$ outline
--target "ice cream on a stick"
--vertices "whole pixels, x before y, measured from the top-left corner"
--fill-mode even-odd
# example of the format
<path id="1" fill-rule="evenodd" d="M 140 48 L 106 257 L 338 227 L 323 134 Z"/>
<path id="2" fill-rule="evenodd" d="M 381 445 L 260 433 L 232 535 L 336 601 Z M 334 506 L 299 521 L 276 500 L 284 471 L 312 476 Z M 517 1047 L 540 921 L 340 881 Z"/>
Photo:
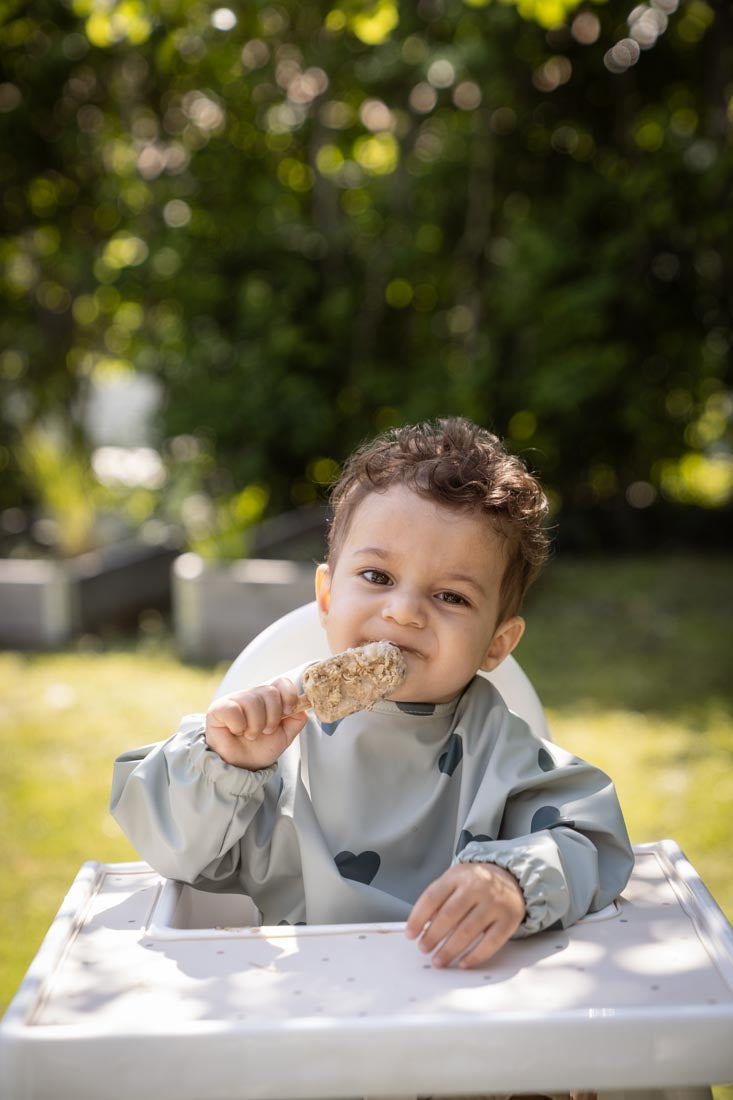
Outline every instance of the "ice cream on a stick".
<path id="1" fill-rule="evenodd" d="M 303 675 L 303 693 L 299 698 L 296 710 L 313 709 L 320 720 L 331 723 L 359 710 L 372 708 L 373 704 L 397 689 L 405 679 L 407 668 L 405 660 L 399 648 L 388 641 L 378 641 L 351 649 L 310 666 Z"/>

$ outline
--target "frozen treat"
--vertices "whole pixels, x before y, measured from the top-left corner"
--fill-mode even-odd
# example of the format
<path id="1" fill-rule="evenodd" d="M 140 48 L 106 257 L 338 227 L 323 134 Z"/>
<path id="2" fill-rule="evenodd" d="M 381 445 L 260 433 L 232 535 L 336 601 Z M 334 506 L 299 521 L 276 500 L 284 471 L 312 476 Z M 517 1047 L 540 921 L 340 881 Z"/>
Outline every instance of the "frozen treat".
<path id="1" fill-rule="evenodd" d="M 407 669 L 405 660 L 398 646 L 386 641 L 379 641 L 351 649 L 310 666 L 303 675 L 303 693 L 298 702 L 298 709 L 312 708 L 320 720 L 328 722 L 335 721 L 359 710 L 371 708 L 373 704 L 396 690 L 404 681 Z"/>

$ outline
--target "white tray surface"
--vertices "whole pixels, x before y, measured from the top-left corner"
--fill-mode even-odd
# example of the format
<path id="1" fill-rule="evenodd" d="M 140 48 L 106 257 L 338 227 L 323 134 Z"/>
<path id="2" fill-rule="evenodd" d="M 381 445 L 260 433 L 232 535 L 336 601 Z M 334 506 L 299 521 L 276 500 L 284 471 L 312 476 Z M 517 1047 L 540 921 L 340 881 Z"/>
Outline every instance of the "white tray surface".
<path id="1" fill-rule="evenodd" d="M 404 925 L 363 925 L 194 929 L 161 927 L 163 880 L 143 864 L 87 866 L 59 919 L 66 929 L 45 945 L 8 1013 L 0 1037 L 11 1052 L 9 1073 L 62 1039 L 67 1051 L 91 1049 L 148 1058 L 147 1080 L 154 1096 L 155 1066 L 165 1057 L 180 1057 L 180 1065 L 215 1056 L 224 1097 L 348 1096 L 343 1083 L 318 1071 L 309 1085 L 287 1063 L 307 1051 L 316 1066 L 337 1043 L 370 1094 L 398 1091 L 381 1062 L 394 1043 L 418 1059 L 401 1091 L 437 1093 L 448 1047 L 458 1053 L 444 1091 L 473 1090 L 704 1084 L 733 1079 L 733 940 L 730 927 L 676 847 L 664 842 L 638 848 L 636 870 L 615 911 L 607 918 L 509 943 L 488 965 L 475 970 L 435 969 L 404 935 Z M 130 1072 L 110 1097 L 146 1096 L 140 1072 Z M 74 1073 L 73 1059 L 55 1066 L 57 1095 L 63 1097 L 62 1072 Z M 242 1083 L 242 1063 L 259 1068 L 247 1085 Z M 183 1083 L 176 1097 L 196 1097 Z M 42 1089 L 17 1095 L 45 1098 Z M 527 1048 L 538 1053 L 534 1069 Z M 222 1064 L 232 1060 L 231 1080 Z M 83 1100 L 86 1091 L 68 1091 Z M 263 1077 L 262 1058 L 270 1059 Z"/>
<path id="2" fill-rule="evenodd" d="M 80 929 L 32 1016 L 32 1025 L 91 1025 L 97 1030 L 133 1027 L 144 1017 L 148 1028 L 160 1020 L 167 1030 L 178 1021 L 249 1019 L 260 1023 L 318 1015 L 345 1017 L 540 1012 L 564 1010 L 595 1011 L 633 1007 L 662 1008 L 733 1004 L 733 991 L 715 966 L 654 853 L 639 855 L 636 871 L 619 905 L 618 916 L 509 943 L 489 965 L 477 970 L 436 970 L 405 936 L 403 924 L 230 929 L 213 927 L 200 938 L 163 941 L 141 936 L 161 888 L 161 879 L 152 872 L 116 873 L 114 867 L 104 870 Z"/>

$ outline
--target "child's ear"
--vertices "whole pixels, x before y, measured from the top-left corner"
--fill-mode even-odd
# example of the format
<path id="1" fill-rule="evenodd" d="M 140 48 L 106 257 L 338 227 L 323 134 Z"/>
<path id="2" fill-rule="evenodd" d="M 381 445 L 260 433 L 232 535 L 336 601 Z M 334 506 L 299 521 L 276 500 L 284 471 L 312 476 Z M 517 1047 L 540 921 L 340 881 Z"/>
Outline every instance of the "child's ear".
<path id="1" fill-rule="evenodd" d="M 326 564 L 320 564 L 317 568 L 315 578 L 315 592 L 321 625 L 325 627 L 328 614 L 330 607 L 331 575 L 329 566 Z"/>
<path id="2" fill-rule="evenodd" d="M 510 654 L 520 641 L 525 629 L 525 620 L 519 616 L 515 616 L 500 624 L 493 637 L 485 658 L 481 665 L 482 671 L 491 672 Z"/>

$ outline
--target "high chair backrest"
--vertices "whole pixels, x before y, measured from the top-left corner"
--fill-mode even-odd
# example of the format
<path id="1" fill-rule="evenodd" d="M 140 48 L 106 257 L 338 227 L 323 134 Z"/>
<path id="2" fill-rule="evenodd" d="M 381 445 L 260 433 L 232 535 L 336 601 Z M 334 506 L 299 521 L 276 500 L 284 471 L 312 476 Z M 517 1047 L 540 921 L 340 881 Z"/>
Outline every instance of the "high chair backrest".
<path id="1" fill-rule="evenodd" d="M 215 693 L 216 697 L 266 682 L 310 660 L 319 660 L 330 656 L 325 633 L 319 622 L 316 602 L 313 601 L 285 615 L 274 622 L 247 645 L 231 665 Z M 502 695 L 509 709 L 525 720 L 536 736 L 551 740 L 542 705 L 529 679 L 511 654 L 496 670 L 486 676 Z"/>

